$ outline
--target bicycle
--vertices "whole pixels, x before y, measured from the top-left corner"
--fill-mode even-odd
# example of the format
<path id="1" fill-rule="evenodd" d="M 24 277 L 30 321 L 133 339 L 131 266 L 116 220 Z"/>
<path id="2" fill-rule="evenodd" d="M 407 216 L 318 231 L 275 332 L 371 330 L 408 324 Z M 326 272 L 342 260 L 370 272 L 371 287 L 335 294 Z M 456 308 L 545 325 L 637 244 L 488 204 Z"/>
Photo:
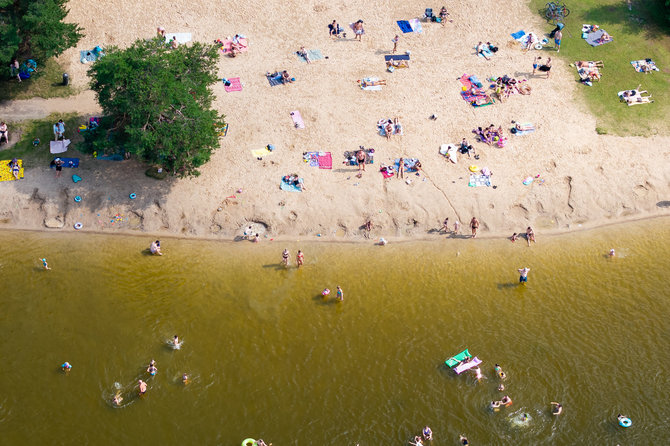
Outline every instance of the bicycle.
<path id="1" fill-rule="evenodd" d="M 545 15 L 547 19 L 551 22 L 559 22 L 566 18 L 570 13 L 570 11 L 563 2 L 561 5 L 560 3 L 551 1 L 545 5 Z"/>

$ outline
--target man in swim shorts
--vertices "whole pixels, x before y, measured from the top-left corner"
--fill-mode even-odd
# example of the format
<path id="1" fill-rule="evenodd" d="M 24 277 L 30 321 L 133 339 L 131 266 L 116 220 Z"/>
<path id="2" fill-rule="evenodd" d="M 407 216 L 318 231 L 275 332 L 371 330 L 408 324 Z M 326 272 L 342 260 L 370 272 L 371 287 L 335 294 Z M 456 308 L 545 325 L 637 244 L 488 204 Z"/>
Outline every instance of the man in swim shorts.
<path id="1" fill-rule="evenodd" d="M 527 283 L 527 277 L 528 273 L 530 270 L 528 267 L 524 267 L 526 268 L 518 269 L 518 271 L 520 275 L 519 279 L 519 283 Z"/>
<path id="2" fill-rule="evenodd" d="M 477 230 L 478 230 L 480 224 L 477 218 L 475 217 L 474 216 L 471 220 L 470 224 L 472 233 L 472 238 L 475 238 L 477 234 Z"/>
<path id="3" fill-rule="evenodd" d="M 557 30 L 554 36 L 555 46 L 556 44 L 557 53 L 560 52 L 561 41 L 562 39 L 562 34 L 561 30 Z"/>
<path id="4" fill-rule="evenodd" d="M 541 60 L 541 57 L 536 56 L 534 59 L 533 64 L 533 70 L 532 75 L 535 75 L 535 73 L 538 67 L 538 61 Z"/>
<path id="5" fill-rule="evenodd" d="M 139 395 L 141 396 L 145 394 L 147 390 L 147 384 L 140 379 L 139 381 L 138 379 L 139 391 Z"/>
<path id="6" fill-rule="evenodd" d="M 42 261 L 43 267 L 46 270 L 50 270 L 50 269 L 47 262 L 45 258 L 41 258 L 43 259 L 39 259 Z"/>

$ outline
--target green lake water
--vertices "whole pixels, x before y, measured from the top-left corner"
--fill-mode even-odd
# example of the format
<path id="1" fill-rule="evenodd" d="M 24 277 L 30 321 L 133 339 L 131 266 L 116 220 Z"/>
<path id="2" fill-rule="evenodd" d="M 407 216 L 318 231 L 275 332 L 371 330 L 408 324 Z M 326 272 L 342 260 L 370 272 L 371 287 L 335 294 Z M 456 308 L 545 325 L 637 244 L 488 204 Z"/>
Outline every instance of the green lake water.
<path id="1" fill-rule="evenodd" d="M 670 220 L 659 219 L 546 238 L 538 234 L 538 243 L 528 248 L 524 241 L 436 239 L 432 242 L 393 243 L 383 247 L 362 244 L 299 242 L 230 243 L 163 239 L 163 258 L 143 254 L 152 238 L 68 233 L 3 232 L 3 253 L 0 264 L 4 285 L 0 294 L 0 357 L 0 443 L 11 445 L 76 444 L 239 445 L 245 437 L 261 438 L 276 445 L 404 445 L 427 424 L 435 431 L 431 445 L 456 445 L 459 433 L 465 433 L 473 445 L 630 445 L 667 444 L 670 434 L 667 394 L 670 387 L 669 308 Z M 477 384 L 472 373 L 456 376 L 444 367 L 444 360 L 466 347 L 480 358 L 485 379 Z M 502 398 L 492 369 L 499 362 L 508 375 L 504 386 L 515 404 L 497 413 L 488 412 L 489 401 Z M 281 250 L 304 250 L 306 263 L 300 270 L 280 266 Z M 324 286 L 334 290 L 338 284 L 344 288 L 344 303 L 334 303 L 334 291 L 326 301 L 319 296 Z M 519 287 L 517 267 L 530 266 L 529 284 Z M 561 401 L 565 411 L 559 418 L 549 414 L 549 401 Z M 634 425 L 626 430 L 615 423 L 617 413 L 629 415 Z M 149 390 L 143 398 L 136 397 L 137 379 L 148 381 Z M 176 333 L 184 340 L 180 350 L 173 350 L 166 343 Z M 150 359 L 157 360 L 158 374 L 151 378 L 144 372 Z M 113 407 L 110 401 L 117 388 L 125 398 L 121 407 Z M 66 360 L 74 366 L 67 376 L 58 368 Z M 40 257 L 46 257 L 52 270 L 41 270 Z M 517 423 L 519 414 L 529 413 L 529 423 Z M 192 376 L 188 386 L 181 383 L 182 372 Z M 614 247 L 619 255 L 611 260 L 605 253 Z"/>

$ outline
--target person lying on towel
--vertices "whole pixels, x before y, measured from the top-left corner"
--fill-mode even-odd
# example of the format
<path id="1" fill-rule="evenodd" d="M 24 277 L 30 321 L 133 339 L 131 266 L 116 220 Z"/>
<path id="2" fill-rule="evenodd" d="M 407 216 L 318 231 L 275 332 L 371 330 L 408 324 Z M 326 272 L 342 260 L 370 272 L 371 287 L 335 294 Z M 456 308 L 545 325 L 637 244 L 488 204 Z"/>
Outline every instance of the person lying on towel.
<path id="1" fill-rule="evenodd" d="M 407 60 L 395 60 L 391 59 L 387 61 L 387 67 L 391 67 L 398 68 L 402 67 L 409 68 L 409 61 Z"/>

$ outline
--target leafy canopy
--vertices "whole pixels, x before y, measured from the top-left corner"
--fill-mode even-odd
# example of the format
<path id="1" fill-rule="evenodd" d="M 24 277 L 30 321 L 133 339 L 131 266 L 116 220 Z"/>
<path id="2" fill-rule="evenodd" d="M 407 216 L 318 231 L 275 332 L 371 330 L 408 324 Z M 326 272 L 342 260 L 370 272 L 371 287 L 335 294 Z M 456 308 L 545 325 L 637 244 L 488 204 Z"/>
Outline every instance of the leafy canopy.
<path id="1" fill-rule="evenodd" d="M 89 142 L 94 150 L 122 147 L 124 151 L 134 153 L 144 161 L 162 166 L 173 173 L 182 176 L 199 174 L 197 168 L 207 162 L 218 145 L 218 129 L 225 123 L 217 111 L 211 109 L 213 95 L 210 86 L 218 80 L 215 74 L 218 55 L 217 47 L 196 42 L 189 46 L 182 45 L 175 49 L 169 49 L 161 39 L 138 40 L 127 49 L 107 48 L 105 56 L 97 60 L 89 70 L 92 88 L 97 94 L 98 101 L 106 117 Z"/>
<path id="2" fill-rule="evenodd" d="M 5 66 L 15 57 L 33 58 L 42 61 L 61 54 L 67 49 L 75 46 L 83 36 L 82 29 L 76 24 L 63 22 L 69 11 L 64 7 L 68 0 L 0 0 L 0 63 Z"/>

